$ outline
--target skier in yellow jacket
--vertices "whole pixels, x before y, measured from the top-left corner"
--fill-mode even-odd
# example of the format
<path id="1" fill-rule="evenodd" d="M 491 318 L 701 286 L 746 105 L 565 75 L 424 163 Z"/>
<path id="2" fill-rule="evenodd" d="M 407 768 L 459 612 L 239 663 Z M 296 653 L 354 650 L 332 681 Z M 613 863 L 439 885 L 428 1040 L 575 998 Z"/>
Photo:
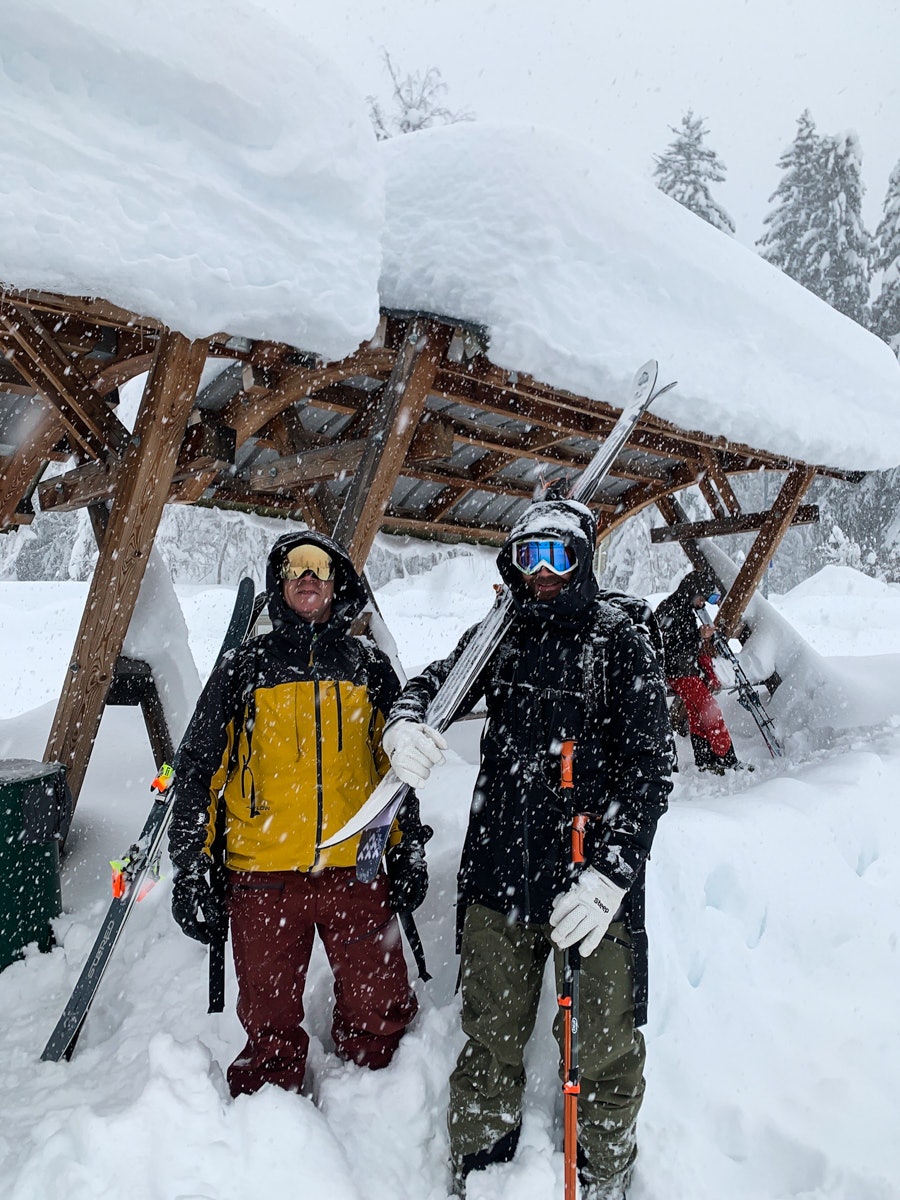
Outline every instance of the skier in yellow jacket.
<path id="1" fill-rule="evenodd" d="M 304 985 L 315 933 L 321 937 L 335 977 L 333 1035 L 337 1055 L 373 1069 L 387 1065 L 417 1008 L 402 953 L 395 911 L 414 909 L 424 898 L 427 880 L 423 846 L 431 831 L 419 823 L 417 800 L 407 805 L 387 856 L 388 872 L 365 885 L 355 878 L 356 837 L 323 852 L 316 847 L 356 812 L 388 767 L 380 744 L 385 715 L 401 688 L 389 661 L 374 645 L 350 634 L 350 624 L 366 602 L 365 588 L 342 547 L 322 534 L 306 532 L 280 537 L 270 554 L 266 578 L 273 632 L 249 641 L 226 657 L 205 687 L 178 755 L 170 850 L 174 865 L 173 914 L 186 934 L 206 943 L 222 935 L 227 913 L 207 880 L 219 804 L 225 806 L 227 907 L 239 992 L 237 1012 L 247 1035 L 247 1043 L 227 1072 L 232 1095 L 255 1092 L 267 1081 L 294 1091 L 302 1087 L 309 1041 L 302 1026 Z"/>

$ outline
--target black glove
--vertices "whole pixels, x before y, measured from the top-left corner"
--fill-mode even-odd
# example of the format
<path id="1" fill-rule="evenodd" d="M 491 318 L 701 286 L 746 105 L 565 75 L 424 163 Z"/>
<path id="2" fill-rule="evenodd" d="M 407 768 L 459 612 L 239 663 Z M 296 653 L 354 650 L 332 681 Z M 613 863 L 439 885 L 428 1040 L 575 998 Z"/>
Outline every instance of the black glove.
<path id="1" fill-rule="evenodd" d="M 224 939 L 227 933 L 227 912 L 224 899 L 214 893 L 206 877 L 205 869 L 200 865 L 186 869 L 178 869 L 174 878 L 172 896 L 172 909 L 173 917 L 186 935 L 206 945 Z"/>
<path id="2" fill-rule="evenodd" d="M 412 912 L 419 908 L 426 898 L 428 886 L 428 871 L 425 853 L 425 844 L 433 835 L 433 830 L 428 825 L 419 825 L 416 838 L 409 833 L 405 834 L 402 841 L 391 847 L 386 853 L 386 865 L 389 882 L 389 905 L 394 912 Z"/>

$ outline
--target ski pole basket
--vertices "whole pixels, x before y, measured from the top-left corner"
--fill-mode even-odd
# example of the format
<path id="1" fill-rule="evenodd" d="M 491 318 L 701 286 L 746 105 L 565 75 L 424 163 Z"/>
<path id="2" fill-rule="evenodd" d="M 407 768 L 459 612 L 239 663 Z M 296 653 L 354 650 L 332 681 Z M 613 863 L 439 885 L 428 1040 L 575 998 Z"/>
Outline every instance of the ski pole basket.
<path id="1" fill-rule="evenodd" d="M 65 780 L 65 769 L 62 764 L 13 759 L 0 761 L 0 971 L 23 956 L 25 947 L 35 941 L 42 952 L 50 951 L 53 940 L 51 922 L 61 911 L 59 847 L 71 814 L 71 800 Z"/>

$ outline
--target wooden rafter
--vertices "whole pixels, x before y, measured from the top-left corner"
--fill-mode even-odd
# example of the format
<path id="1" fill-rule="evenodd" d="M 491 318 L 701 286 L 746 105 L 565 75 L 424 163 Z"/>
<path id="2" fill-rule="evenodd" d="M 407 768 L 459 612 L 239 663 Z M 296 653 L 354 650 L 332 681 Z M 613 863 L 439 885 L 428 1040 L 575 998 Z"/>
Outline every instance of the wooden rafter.
<path id="1" fill-rule="evenodd" d="M 390 378 L 379 396 L 373 422 L 373 430 L 335 527 L 334 536 L 344 545 L 358 569 L 364 565 L 401 470 L 406 454 L 424 410 L 438 367 L 452 336 L 452 327 L 422 319 L 413 319 L 398 354 Z"/>
<path id="2" fill-rule="evenodd" d="M 128 432 L 86 380 L 78 367 L 32 311 L 5 301 L 0 303 L 0 326 L 14 345 L 14 366 L 56 408 L 67 431 L 84 450 L 95 458 L 103 458 L 109 454 L 121 454 L 129 438 Z"/>
<path id="3" fill-rule="evenodd" d="M 651 541 L 657 544 L 661 543 L 711 537 L 728 536 L 759 531 L 770 517 L 770 510 L 762 512 L 746 513 L 731 517 L 725 517 L 693 522 L 682 522 L 651 530 Z M 816 523 L 819 517 L 818 507 L 814 505 L 799 506 L 790 523 L 791 526 Z"/>
<path id="4" fill-rule="evenodd" d="M 16 515 L 22 498 L 28 494 L 43 471 L 55 445 L 63 435 L 63 426 L 57 411 L 41 397 L 33 396 L 27 406 L 30 410 L 28 422 L 29 431 L 20 441 L 13 454 L 3 461 L 0 470 L 0 531 L 19 525 Z"/>

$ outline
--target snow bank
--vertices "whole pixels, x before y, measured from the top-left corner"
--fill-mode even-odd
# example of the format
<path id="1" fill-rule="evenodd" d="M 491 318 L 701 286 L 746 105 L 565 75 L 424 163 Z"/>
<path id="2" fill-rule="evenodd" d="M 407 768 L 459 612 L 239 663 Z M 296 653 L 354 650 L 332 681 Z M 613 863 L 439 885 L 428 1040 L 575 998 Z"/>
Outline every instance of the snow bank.
<path id="1" fill-rule="evenodd" d="M 683 761 L 647 874 L 651 989 L 646 1101 L 641 1116 L 633 1200 L 775 1200 L 896 1200 L 900 1161 L 894 1116 L 900 1056 L 895 1013 L 900 977 L 894 918 L 900 901 L 900 723 L 870 734 L 835 740 L 828 751 L 771 763 L 756 734 L 738 735 L 739 754 L 756 762 L 756 774 L 707 778 Z M 229 967 L 226 1012 L 208 1016 L 205 950 L 179 933 L 169 914 L 171 880 L 165 878 L 134 911 L 70 1064 L 41 1063 L 38 1056 L 90 949 L 108 900 L 109 857 L 128 846 L 146 815 L 153 764 L 138 712 L 121 708 L 106 712 L 69 840 L 55 951 L 29 955 L 0 974 L 0 1155 L 2 1200 L 90 1200 L 127 1191 L 141 1197 L 240 1200 L 269 1193 L 357 1200 L 447 1200 L 447 1078 L 462 1043 L 454 948 L 455 873 L 477 770 L 479 722 L 454 725 L 448 759 L 422 790 L 423 815 L 436 829 L 428 850 L 432 886 L 417 919 L 434 979 L 417 987 L 422 1011 L 389 1069 L 371 1074 L 335 1060 L 330 1037 L 331 972 L 317 947 L 305 1002 L 312 1049 L 309 1096 L 268 1091 L 230 1102 L 222 1071 L 243 1044 Z M 528 1048 L 524 1126 L 516 1160 L 472 1180 L 469 1200 L 542 1200 L 562 1193 L 561 1098 L 551 1025 L 556 1005 L 548 976 L 534 1038 Z M 405 654 L 420 661 L 446 650 L 490 606 L 494 552 L 478 548 L 419 577 L 393 581 L 378 596 Z M 59 652 L 51 632 L 76 628 L 86 584 L 5 584 L 0 587 L 0 651 L 10 692 L 30 671 L 52 675 Z M 229 611 L 234 589 L 179 588 L 195 654 L 204 674 Z M 27 687 L 15 720 L 0 721 L 0 757 L 40 757 L 55 705 L 29 710 Z M 833 587 L 857 605 L 855 627 L 862 627 L 876 589 L 839 571 L 802 586 L 809 595 Z"/>
<path id="2" fill-rule="evenodd" d="M 488 327 L 492 361 L 554 385 L 618 404 L 636 367 L 651 355 L 660 361 L 663 379 L 678 378 L 679 388 L 659 401 L 655 411 L 683 428 L 725 432 L 730 440 L 796 456 L 805 461 L 860 469 L 892 466 L 900 462 L 900 368 L 887 346 L 746 249 L 638 178 L 551 130 L 464 123 L 394 139 L 380 146 L 387 170 L 387 215 L 381 293 L 386 306 L 450 314 Z"/>
<path id="3" fill-rule="evenodd" d="M 158 689 L 169 732 L 176 747 L 183 736 L 201 691 L 201 679 L 190 650 L 188 628 L 168 570 L 159 552 L 152 548 L 130 624 L 123 643 L 123 655 L 148 662 Z"/>
<path id="4" fill-rule="evenodd" d="M 12 286 L 100 296 L 198 337 L 218 332 L 279 340 L 336 358 L 353 351 L 376 328 L 383 196 L 375 142 L 363 101 L 341 76 L 297 35 L 242 0 L 202 1 L 181 7 L 171 21 L 138 0 L 34 0 L 6 8 L 0 51 L 0 103 L 4 132 L 0 155 L 0 278 Z"/>

